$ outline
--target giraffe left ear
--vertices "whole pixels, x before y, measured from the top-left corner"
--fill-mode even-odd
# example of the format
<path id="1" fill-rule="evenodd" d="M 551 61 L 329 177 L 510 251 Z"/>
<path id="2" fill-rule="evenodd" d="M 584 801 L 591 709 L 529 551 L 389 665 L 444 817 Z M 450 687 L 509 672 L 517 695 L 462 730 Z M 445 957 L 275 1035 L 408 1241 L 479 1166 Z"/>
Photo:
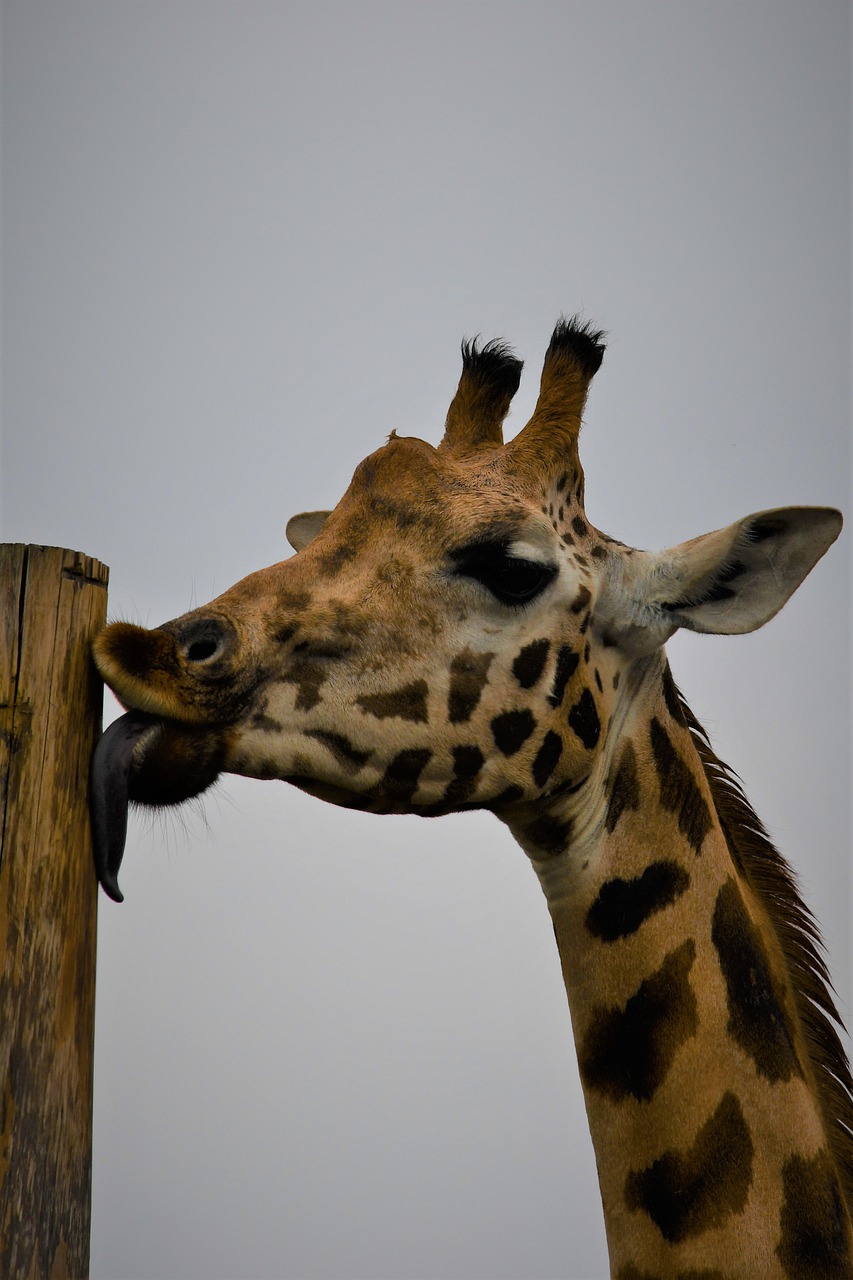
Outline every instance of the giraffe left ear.
<path id="1" fill-rule="evenodd" d="M 654 604 L 677 626 L 712 634 L 741 634 L 755 630 L 774 617 L 839 535 L 843 523 L 840 513 L 832 508 L 790 507 L 756 513 L 724 528 L 658 554 L 654 575 L 658 583 Z"/>
<path id="2" fill-rule="evenodd" d="M 315 538 L 322 528 L 331 512 L 327 510 L 301 513 L 291 517 L 286 526 L 286 538 L 295 551 L 299 552 Z"/>
<path id="3" fill-rule="evenodd" d="M 657 553 L 639 552 L 623 559 L 614 557 L 612 576 L 606 579 L 595 612 L 598 625 L 627 653 L 639 657 L 661 647 L 679 627 L 712 634 L 742 634 L 756 629 L 775 616 L 840 533 L 843 518 L 835 509 L 797 507 L 758 512 L 725 528 Z"/>

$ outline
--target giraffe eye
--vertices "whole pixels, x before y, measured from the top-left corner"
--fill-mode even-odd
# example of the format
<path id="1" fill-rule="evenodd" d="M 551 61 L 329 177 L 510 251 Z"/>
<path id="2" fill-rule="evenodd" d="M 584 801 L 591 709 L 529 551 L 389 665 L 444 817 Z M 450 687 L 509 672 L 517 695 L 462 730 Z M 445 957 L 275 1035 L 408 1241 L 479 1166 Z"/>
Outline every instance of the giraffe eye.
<path id="1" fill-rule="evenodd" d="M 518 605 L 528 603 L 543 591 L 553 579 L 556 573 L 555 566 L 510 555 L 504 545 L 482 544 L 465 549 L 456 555 L 457 565 L 456 572 L 460 575 L 472 578 L 489 590 L 500 602 L 509 605 Z"/>

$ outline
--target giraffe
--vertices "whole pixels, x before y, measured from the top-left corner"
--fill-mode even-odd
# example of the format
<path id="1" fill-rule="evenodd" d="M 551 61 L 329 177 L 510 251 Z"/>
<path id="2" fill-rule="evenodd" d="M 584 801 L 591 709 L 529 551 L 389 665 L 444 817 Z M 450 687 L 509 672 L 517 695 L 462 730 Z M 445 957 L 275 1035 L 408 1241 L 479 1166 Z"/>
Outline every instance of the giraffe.
<path id="1" fill-rule="evenodd" d="M 360 464 L 337 508 L 294 516 L 286 528 L 295 556 L 249 576 L 207 605 L 152 630 L 116 621 L 95 641 L 96 666 L 128 710 L 101 738 L 91 773 L 97 871 L 105 891 L 116 900 L 128 804 L 172 805 L 205 791 L 222 771 L 287 781 L 331 803 L 374 812 L 437 816 L 472 808 L 490 809 L 506 824 L 531 861 L 547 899 L 561 962 L 601 1191 L 612 1276 L 618 1279 L 835 1280 L 853 1277 L 853 1089 L 816 928 L 788 867 L 677 689 L 664 644 L 678 628 L 717 634 L 742 634 L 765 624 L 782 606 L 839 534 L 842 517 L 830 508 L 766 510 L 662 552 L 639 551 L 597 531 L 586 518 L 578 439 L 588 389 L 604 355 L 604 335 L 576 317 L 558 322 L 546 354 L 535 412 L 521 433 L 504 445 L 502 425 L 520 380 L 521 362 L 502 342 L 463 343 L 462 372 L 439 447 L 397 434 Z"/>

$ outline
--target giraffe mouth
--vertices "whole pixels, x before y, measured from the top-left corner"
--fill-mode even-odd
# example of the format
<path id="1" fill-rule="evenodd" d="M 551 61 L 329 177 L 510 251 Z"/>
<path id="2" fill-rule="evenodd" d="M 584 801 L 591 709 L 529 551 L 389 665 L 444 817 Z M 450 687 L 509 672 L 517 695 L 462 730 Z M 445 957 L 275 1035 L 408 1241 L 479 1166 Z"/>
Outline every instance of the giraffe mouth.
<path id="1" fill-rule="evenodd" d="M 138 710 L 130 710 L 108 727 L 95 747 L 90 774 L 90 809 L 95 867 L 99 882 L 109 897 L 118 903 L 124 900 L 117 881 L 126 843 L 128 810 L 131 803 L 153 806 L 178 804 L 206 790 L 222 771 L 226 746 L 226 731 L 183 724 L 153 716 Z"/>

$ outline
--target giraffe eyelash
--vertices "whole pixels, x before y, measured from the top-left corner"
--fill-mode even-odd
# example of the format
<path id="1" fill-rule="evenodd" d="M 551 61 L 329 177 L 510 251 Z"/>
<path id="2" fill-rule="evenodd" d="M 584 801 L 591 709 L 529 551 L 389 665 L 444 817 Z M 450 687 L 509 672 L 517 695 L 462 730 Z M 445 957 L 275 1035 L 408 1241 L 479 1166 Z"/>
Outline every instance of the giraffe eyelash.
<path id="1" fill-rule="evenodd" d="M 556 576 L 557 569 L 554 565 L 511 554 L 506 544 L 496 543 L 481 543 L 468 546 L 453 554 L 456 575 L 471 578 L 487 589 L 501 603 L 512 607 L 529 603 L 543 592 Z"/>

